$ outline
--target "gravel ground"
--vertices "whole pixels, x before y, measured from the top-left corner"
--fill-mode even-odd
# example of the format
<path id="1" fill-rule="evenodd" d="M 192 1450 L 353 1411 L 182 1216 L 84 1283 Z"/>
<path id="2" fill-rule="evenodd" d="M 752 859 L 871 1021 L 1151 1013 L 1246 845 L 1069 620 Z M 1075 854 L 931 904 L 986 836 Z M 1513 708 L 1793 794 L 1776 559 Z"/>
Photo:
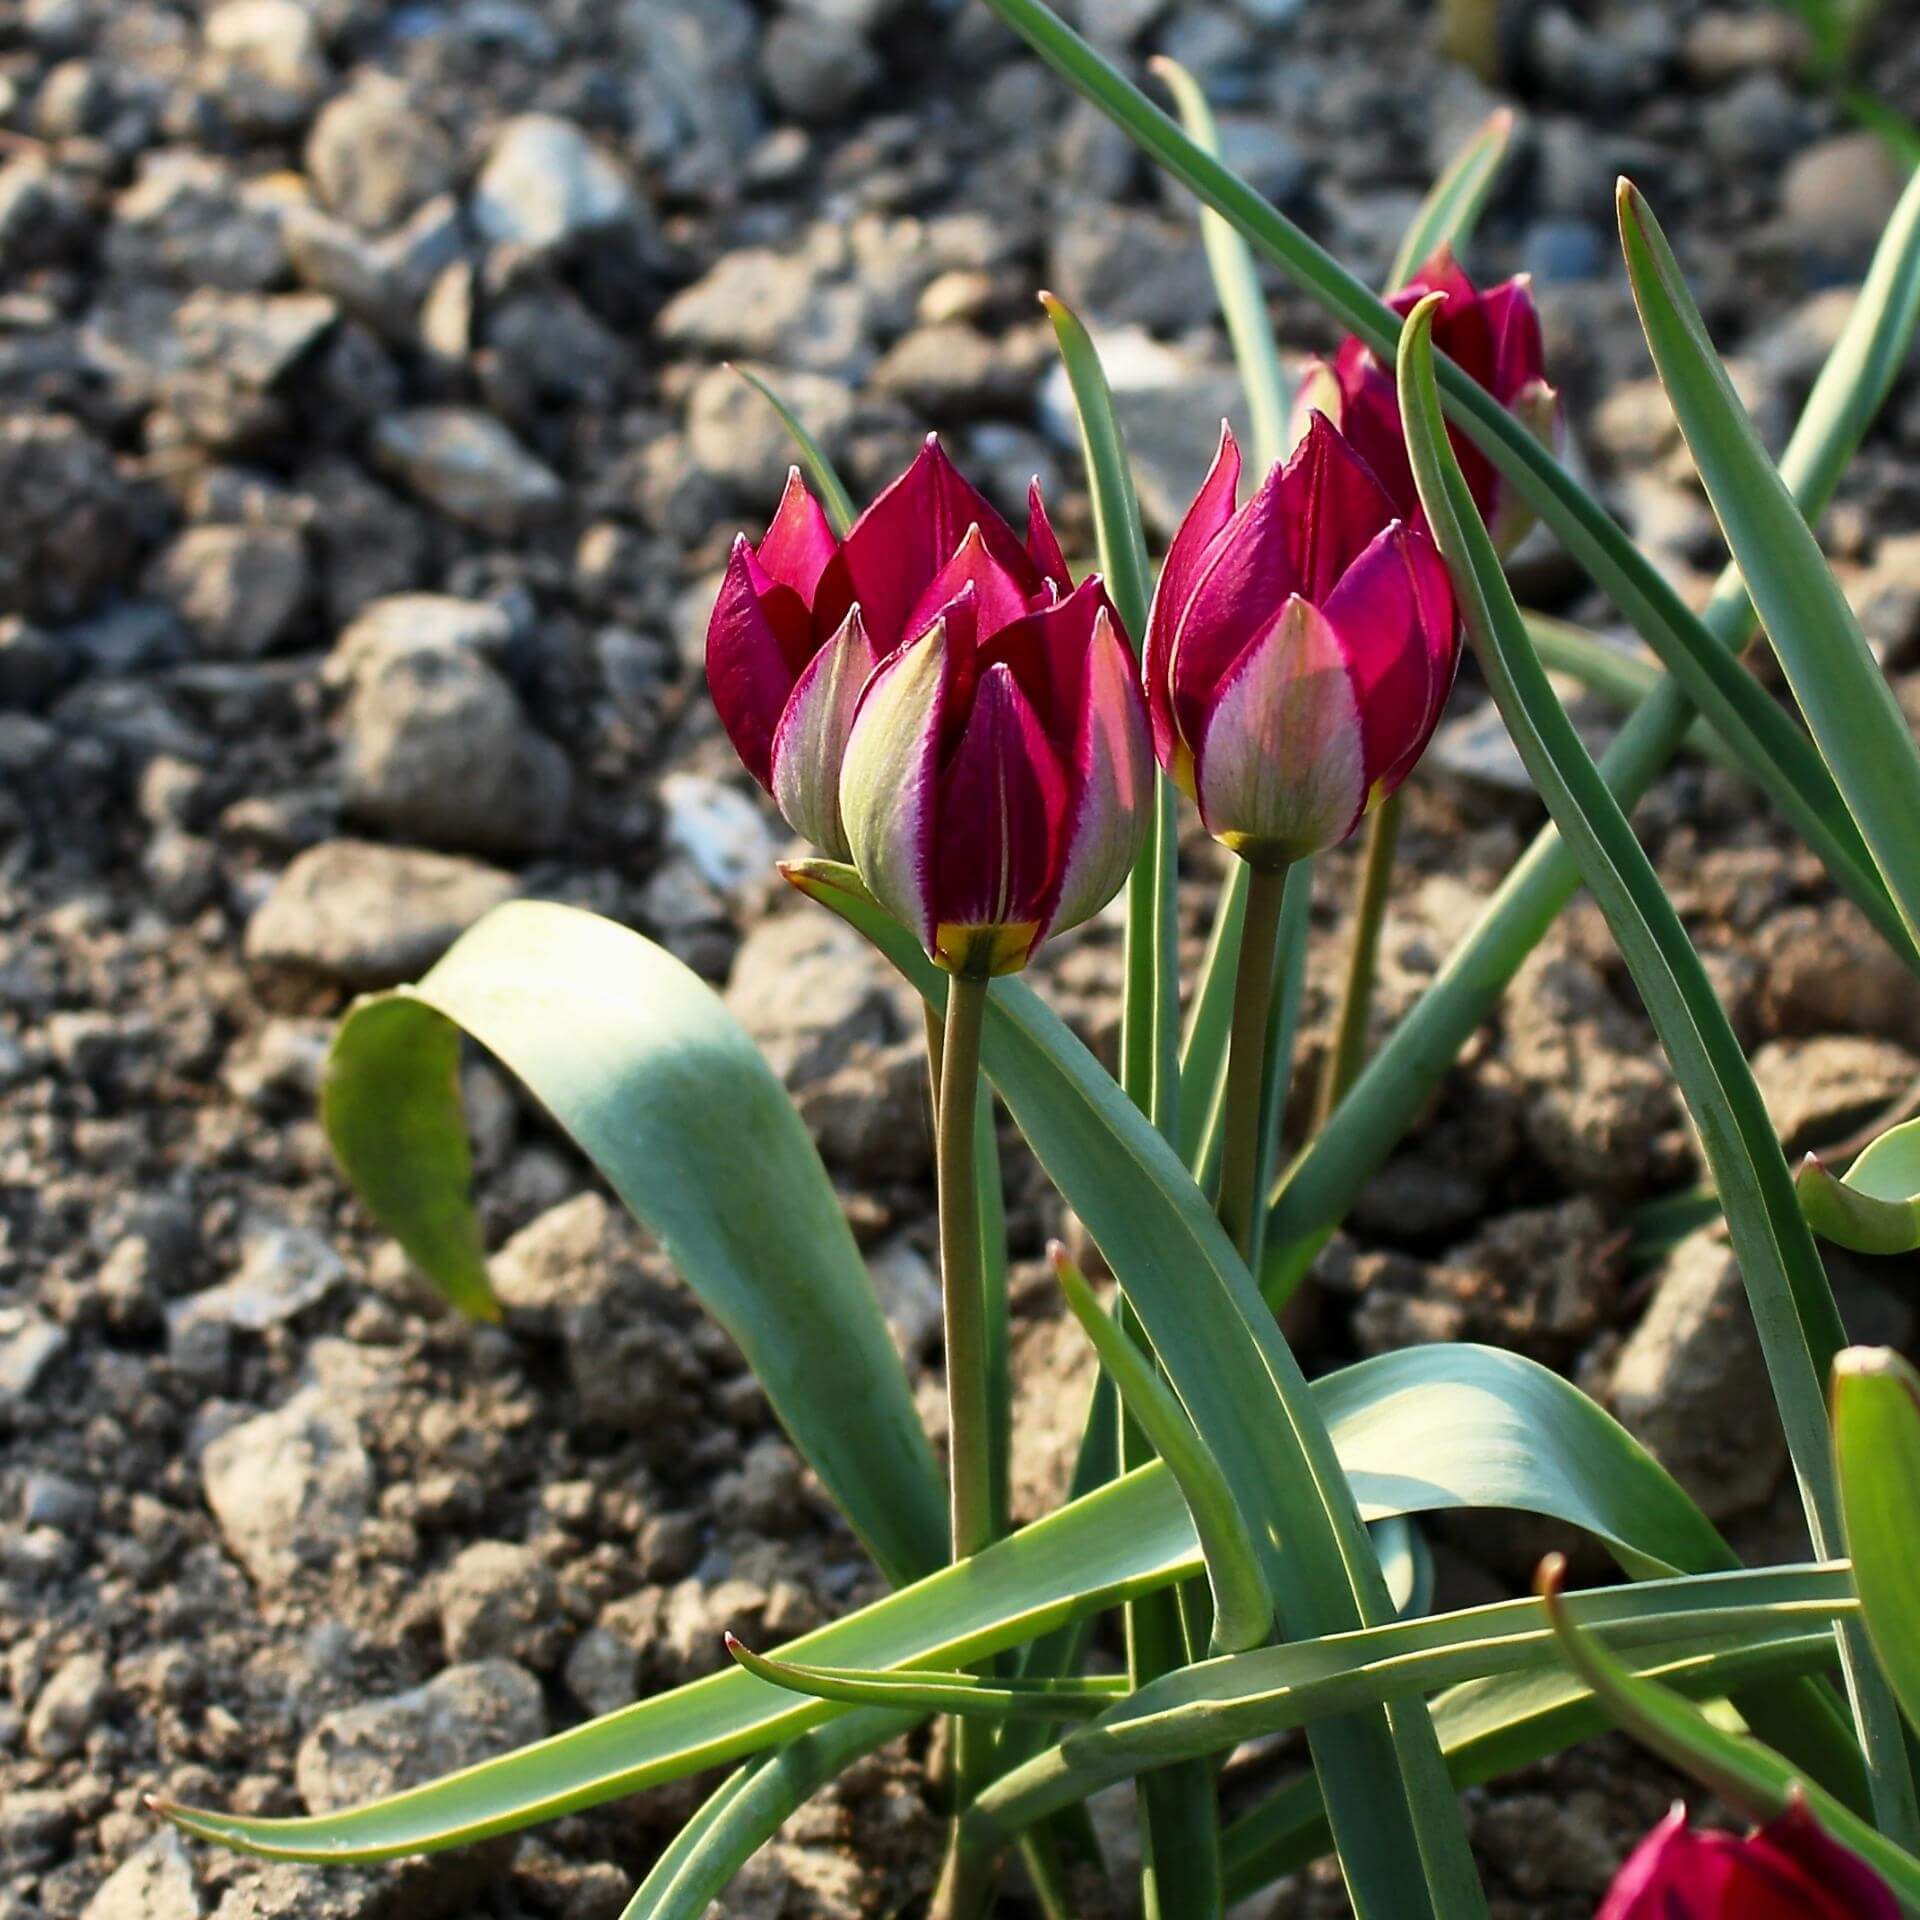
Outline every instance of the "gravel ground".
<path id="1" fill-rule="evenodd" d="M 938 1312 L 917 1017 L 875 961 L 764 878 L 782 835 L 706 712 L 697 659 L 708 590 L 734 530 L 765 518 L 790 457 L 776 420 L 722 360 L 764 365 L 863 490 L 934 429 L 1011 506 L 1038 472 L 1073 547 L 1090 545 L 1073 423 L 1033 291 L 1051 285 L 1093 321 L 1120 390 L 1152 533 L 1164 537 L 1196 481 L 1234 388 L 1189 210 L 973 6 L 889 0 L 462 0 L 392 7 L 351 0 L 0 0 L 0 1725 L 0 1920 L 611 1917 L 703 1788 L 688 1782 L 485 1851 L 366 1873 L 257 1867 L 155 1834 L 146 1790 L 274 1813 L 328 1807 L 421 1778 L 718 1666 L 725 1628 L 764 1644 L 873 1596 L 878 1581 L 788 1449 L 732 1348 L 507 1078 L 477 1059 L 466 1078 L 505 1329 L 451 1323 L 343 1193 L 312 1114 L 329 1024 L 352 992 L 414 976 L 475 916 L 516 893 L 578 901 L 637 925 L 721 984 L 814 1127 L 937 1426 Z M 1779 14 L 1679 0 L 1513 6 L 1501 92 L 1439 62 L 1415 0 L 1081 0 L 1085 24 L 1125 58 L 1174 53 L 1214 92 L 1235 164 L 1375 279 L 1432 171 L 1501 97 L 1522 108 L 1519 146 L 1471 259 L 1482 277 L 1533 270 L 1578 457 L 1691 599 L 1720 562 L 1716 534 L 1647 368 L 1607 225 L 1618 171 L 1652 194 L 1769 439 L 1782 439 L 1898 188 L 1889 163 L 1807 82 Z M 1699 1177 L 1695 1144 L 1603 926 L 1584 904 L 1551 937 L 1322 1261 L 1315 1366 L 1424 1339 L 1487 1338 L 1558 1365 L 1620 1411 L 1751 1553 L 1794 1553 L 1797 1526 L 1736 1273 L 1707 1235 L 1649 1264 L 1630 1258 L 1632 1208 Z M 1845 1137 L 1920 1079 L 1920 990 L 1729 775 L 1682 761 L 1637 816 L 1796 1148 Z M 1384 937 L 1382 1025 L 1418 993 L 1541 818 L 1470 674 L 1410 800 L 1403 883 Z M 743 1920 L 909 1912 L 926 1890 L 938 1830 L 918 1744 L 881 1753 L 799 1816 L 715 1910 Z M 1498 1916 L 1581 1920 L 1670 1783 L 1605 1742 L 1471 1800 Z M 1822 532 L 1911 712 L 1920 715 L 1920 380 L 1904 379 Z M 1009 1142 L 1026 1512 L 1056 1498 L 1088 1371 L 1034 1261 L 1059 1209 Z M 1546 1537 L 1497 1515 L 1435 1530 L 1443 1601 L 1514 1592 Z M 1090 1040 L 1112 1042 L 1119 941 L 1100 924 L 1052 949 L 1049 985 Z M 1321 1050 L 1351 860 L 1324 862 L 1299 1087 Z M 1835 1271 L 1857 1333 L 1910 1342 L 1909 1271 Z M 1604 625 L 1608 615 L 1543 543 L 1519 567 L 1535 601 Z M 1920 60 L 1888 16 L 1868 71 L 1920 113 Z M 1287 349 L 1328 345 L 1324 321 L 1275 284 Z M 1217 867 L 1194 847 L 1185 907 L 1197 947 Z M 1338 1891 L 1307 1875 L 1276 1910 L 1336 1915 Z M 1289 1756 L 1243 1755 L 1243 1792 Z"/>

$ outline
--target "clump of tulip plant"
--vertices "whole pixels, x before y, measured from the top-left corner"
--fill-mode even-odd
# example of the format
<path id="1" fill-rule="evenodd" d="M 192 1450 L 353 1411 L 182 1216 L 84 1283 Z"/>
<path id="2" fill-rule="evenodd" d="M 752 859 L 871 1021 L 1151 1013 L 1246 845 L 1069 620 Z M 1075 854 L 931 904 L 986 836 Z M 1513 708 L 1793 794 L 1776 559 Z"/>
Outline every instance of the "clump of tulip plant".
<path id="1" fill-rule="evenodd" d="M 1613 1724 L 1695 1779 L 1751 1832 L 1693 1831 L 1678 1812 L 1626 1860 L 1601 1920 L 1876 1920 L 1920 1905 L 1920 1826 L 1909 1740 L 1920 1719 L 1920 1381 L 1897 1355 L 1847 1348 L 1813 1232 L 1871 1254 L 1920 1249 L 1920 1132 L 1892 1128 L 1849 1168 L 1787 1167 L 1737 1040 L 1625 812 L 1702 718 L 1908 966 L 1920 972 L 1920 753 L 1808 529 L 1906 355 L 1920 309 L 1920 183 L 1909 189 L 1780 467 L 1761 452 L 1648 207 L 1622 184 L 1621 241 L 1650 349 L 1733 553 L 1726 580 L 1697 616 L 1555 458 L 1558 409 L 1526 280 L 1478 292 L 1458 265 L 1508 138 L 1497 115 L 1423 205 L 1383 299 L 1361 285 L 1221 163 L 1199 89 L 1163 62 L 1181 119 L 1169 118 L 1037 0 L 989 0 L 997 14 L 1198 198 L 1255 425 L 1253 485 L 1230 431 L 1155 576 L 1095 343 L 1071 312 L 1047 300 L 1083 426 L 1099 565 L 1070 568 L 1036 490 L 1019 534 L 933 442 L 861 512 L 811 442 L 761 540 L 736 543 L 713 609 L 706 662 L 714 705 L 746 768 L 813 852 L 784 869 L 799 891 L 865 934 L 927 1005 L 950 1427 L 938 1462 L 826 1175 L 784 1091 L 709 989 L 640 936 L 576 909 L 516 902 L 483 920 L 416 986 L 358 1002 L 335 1041 L 322 1114 L 343 1166 L 375 1214 L 459 1306 L 492 1313 L 456 1087 L 463 1033 L 505 1060 L 569 1131 L 740 1345 L 792 1440 L 895 1591 L 781 1649 L 729 1645 L 734 1668 L 376 1804 L 287 1820 L 163 1806 L 186 1832 L 283 1859 L 366 1861 L 475 1841 L 716 1766 L 734 1767 L 634 1893 L 628 1920 L 695 1920 L 797 1805 L 868 1751 L 938 1718 L 951 1721 L 950 1828 L 932 1911 L 959 1920 L 1009 1904 L 1014 1848 L 1029 1901 L 1062 1920 L 1103 1867 L 1084 1803 L 1117 1780 L 1137 1783 L 1145 1913 L 1201 1920 L 1328 1853 L 1361 1920 L 1475 1920 L 1487 1912 L 1458 1791 Z M 1758 1332 L 1815 1551 L 1806 1565 L 1748 1568 L 1646 1450 L 1576 1387 L 1513 1353 L 1456 1343 L 1387 1354 L 1309 1383 L 1280 1320 L 1315 1255 L 1579 884 L 1604 911 L 1690 1109 Z M 1421 1000 L 1369 1059 L 1366 1014 L 1398 801 L 1439 721 L 1465 643 L 1552 818 Z M 1104 1298 L 1062 1246 L 1054 1270 L 1102 1365 L 1069 1502 L 1023 1527 L 1009 1525 L 1006 1262 L 986 1086 L 1100 1254 L 1115 1286 Z M 1537 517 L 1638 627 L 1658 661 L 1603 763 L 1589 758 L 1543 668 L 1591 665 L 1593 645 L 1516 607 L 1501 556 Z M 1624 1578 L 1571 1593 L 1553 1564 L 1532 1596 L 1432 1613 L 1418 1516 L 1468 1506 L 1519 1508 L 1586 1531 Z M 1311 863 L 1367 824 L 1343 1012 L 1313 1128 L 1282 1138 Z M 1074 1037 L 1026 975 L 1046 943 L 1125 895 L 1125 999 L 1117 1076 Z M 1250 257 L 1257 249 L 1351 332 L 1304 380 L 1296 432 Z M 1179 809 L 1233 854 L 1206 960 L 1183 995 L 1173 940 Z M 1216 1766 L 1242 1740 L 1302 1730 L 1302 1772 L 1227 1819 Z M 1790 712 L 1738 663 L 1758 618 L 1794 695 Z M 1119 1612 L 1126 1672 L 1088 1672 L 1089 1633 Z"/>

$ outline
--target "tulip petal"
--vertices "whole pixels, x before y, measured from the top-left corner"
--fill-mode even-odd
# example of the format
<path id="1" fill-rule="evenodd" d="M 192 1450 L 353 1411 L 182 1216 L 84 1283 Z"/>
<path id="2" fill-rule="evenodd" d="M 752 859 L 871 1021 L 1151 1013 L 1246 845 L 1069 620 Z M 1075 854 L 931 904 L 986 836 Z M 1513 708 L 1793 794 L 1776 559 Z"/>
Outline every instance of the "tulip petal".
<path id="1" fill-rule="evenodd" d="M 1234 515 L 1242 460 L 1230 426 L 1223 420 L 1214 462 L 1171 542 L 1156 588 L 1149 617 L 1143 667 L 1156 752 L 1163 764 L 1172 767 L 1179 738 L 1172 695 L 1172 668 L 1178 633 L 1204 573 L 1204 558 Z"/>
<path id="2" fill-rule="evenodd" d="M 744 537 L 736 539 L 709 622 L 706 646 L 706 668 L 713 704 L 740 758 L 754 778 L 770 790 L 773 738 L 796 676 L 796 666 L 772 618 L 786 613 L 777 599 L 760 591 L 765 580 Z"/>
<path id="3" fill-rule="evenodd" d="M 1043 576 L 1005 520 L 958 471 L 932 434 L 913 463 L 880 494 L 859 517 L 824 574 L 814 608 L 822 626 L 836 626 L 857 600 L 875 645 L 884 655 L 917 635 L 908 628 L 908 617 L 973 526 L 979 526 L 986 548 L 1031 600 L 1044 594 Z"/>
<path id="4" fill-rule="evenodd" d="M 1804 1914 L 1823 1920 L 1897 1920 L 1899 1906 L 1884 1880 L 1859 1857 L 1837 1843 L 1822 1830 L 1802 1799 L 1796 1799 L 1787 1810 L 1751 1836 L 1747 1843 L 1750 1859 L 1782 1871 L 1797 1889 L 1804 1889 L 1803 1905 L 1780 1905 L 1781 1916 Z"/>
<path id="5" fill-rule="evenodd" d="M 1065 822 L 1068 789 L 1064 772 L 1038 715 L 1005 662 L 994 662 L 981 672 L 964 730 L 939 782 L 933 864 L 937 957 L 963 970 L 1003 970 L 1022 963 L 1045 931 Z M 981 938 L 998 929 L 1021 937 L 1005 943 Z M 997 960 L 980 968 L 981 951 L 992 950 Z"/>
<path id="6" fill-rule="evenodd" d="M 1320 605 L 1352 563 L 1393 515 L 1392 499 L 1365 460 L 1324 415 L 1311 417 L 1306 435 L 1282 472 L 1279 489 L 1281 518 L 1288 538 L 1297 592 Z"/>
<path id="7" fill-rule="evenodd" d="M 840 814 L 840 778 L 855 711 L 876 662 L 857 606 L 834 636 L 823 645 L 797 681 L 787 701 L 772 742 L 770 787 L 782 815 L 794 830 L 832 858 L 844 860 L 851 856 Z"/>
<path id="8" fill-rule="evenodd" d="M 1403 781 L 1426 747 L 1451 688 L 1459 657 L 1458 631 L 1449 576 L 1429 537 L 1397 521 L 1387 527 L 1345 573 L 1322 609 L 1340 636 L 1352 674 L 1363 729 L 1365 774 L 1370 802 L 1389 795 Z"/>
<path id="9" fill-rule="evenodd" d="M 1050 738 L 1060 743 L 1072 738 L 1082 706 L 1088 656 L 1097 622 L 1104 612 L 1124 641 L 1124 634 L 1100 576 L 1093 573 L 1063 600 L 1023 615 L 1018 621 L 989 633 L 983 621 L 980 665 L 1004 660 L 1040 716 Z"/>
<path id="10" fill-rule="evenodd" d="M 770 579 L 793 590 L 810 607 L 825 569 L 840 549 L 822 506 L 805 487 L 798 466 L 791 467 L 782 497 L 766 535 L 755 550 L 755 559 Z"/>
<path id="11" fill-rule="evenodd" d="M 1110 611 L 1101 607 L 1085 654 L 1081 708 L 1071 750 L 1064 847 L 1048 931 L 1065 930 L 1093 916 L 1120 890 L 1138 856 L 1149 821 L 1153 795 L 1153 758 L 1147 716 L 1130 652 Z"/>
<path id="12" fill-rule="evenodd" d="M 1718 1901 L 1728 1882 L 1726 1864 L 1701 1851 L 1699 1837 L 1688 1828 L 1685 1806 L 1677 1801 L 1666 1817 L 1642 1839 L 1614 1881 L 1594 1920 L 1713 1920 L 1721 1911 Z"/>
<path id="13" fill-rule="evenodd" d="M 1040 573 L 1064 596 L 1073 590 L 1073 579 L 1047 512 L 1037 476 L 1030 483 L 1028 498 L 1028 527 L 1025 547 Z"/>
<path id="14" fill-rule="evenodd" d="M 1492 377 L 1488 386 L 1503 405 L 1511 405 L 1523 388 L 1544 382 L 1545 354 L 1539 314 L 1533 298 L 1531 276 L 1521 274 L 1489 290 L 1482 298 L 1482 308 L 1492 340 Z"/>
<path id="15" fill-rule="evenodd" d="M 1332 366 L 1342 396 L 1339 410 L 1328 409 L 1329 417 L 1381 483 L 1400 517 L 1412 519 L 1420 510 L 1399 416 L 1396 385 L 1392 373 L 1360 339 L 1349 336 L 1339 348 Z"/>
<path id="16" fill-rule="evenodd" d="M 1299 589 L 1287 530 L 1282 482 L 1285 469 L 1276 463 L 1249 500 L 1224 524 L 1200 558 L 1194 588 L 1171 630 L 1166 676 L 1176 751 L 1162 761 L 1177 778 L 1191 772 L 1190 759 L 1204 730 L 1211 701 L 1222 679 L 1253 641 L 1268 629 L 1287 598 Z"/>
<path id="17" fill-rule="evenodd" d="M 1198 803 L 1208 832 L 1251 860 L 1280 863 L 1306 857 L 1346 838 L 1361 817 L 1367 795 L 1361 721 L 1349 665 L 1337 631 L 1316 607 L 1294 594 L 1221 684 L 1196 754 L 1195 778 Z"/>
<path id="18" fill-rule="evenodd" d="M 939 740 L 953 688 L 956 649 L 943 618 L 917 640 L 894 651 L 873 673 L 855 713 L 842 766 L 839 800 L 843 829 L 853 862 L 871 892 L 933 952 L 935 936 L 932 860 Z"/>
<path id="19" fill-rule="evenodd" d="M 971 525 L 951 558 L 941 567 L 907 615 L 903 638 L 913 639 L 964 592 L 972 590 L 979 633 L 986 637 L 1026 616 L 1039 596 L 1029 592 L 989 549 L 983 528 L 978 523 Z M 1047 583 L 1041 582 L 1042 596 Z"/>

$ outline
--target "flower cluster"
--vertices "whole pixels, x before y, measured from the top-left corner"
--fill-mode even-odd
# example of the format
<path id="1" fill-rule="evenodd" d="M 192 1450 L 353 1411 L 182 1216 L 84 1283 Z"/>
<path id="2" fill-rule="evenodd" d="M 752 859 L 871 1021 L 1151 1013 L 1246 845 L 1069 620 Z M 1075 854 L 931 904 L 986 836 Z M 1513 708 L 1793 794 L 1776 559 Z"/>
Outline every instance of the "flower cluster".
<path id="1" fill-rule="evenodd" d="M 840 539 L 795 471 L 764 540 L 736 542 L 710 623 L 706 661 L 716 707 L 743 760 L 798 834 L 858 868 L 873 893 L 952 971 L 985 975 L 1022 967 L 1044 937 L 1095 914 L 1123 884 L 1150 822 L 1155 756 L 1221 842 L 1256 865 L 1279 867 L 1338 843 L 1408 776 L 1436 727 L 1459 660 L 1459 626 L 1448 575 L 1418 511 L 1389 371 L 1355 339 L 1310 375 L 1298 447 L 1240 504 L 1241 457 L 1231 431 L 1171 545 L 1148 622 L 1141 662 L 1099 577 L 1074 585 L 1035 483 L 1024 539 L 956 469 L 934 437 Z M 1557 404 L 1540 371 L 1540 330 L 1524 280 L 1479 295 L 1443 253 L 1396 300 L 1403 310 L 1433 286 L 1448 294 L 1436 327 L 1442 344 L 1500 400 L 1547 433 Z M 1482 509 L 1510 536 L 1517 518 L 1484 458 L 1466 448 L 1467 471 Z"/>

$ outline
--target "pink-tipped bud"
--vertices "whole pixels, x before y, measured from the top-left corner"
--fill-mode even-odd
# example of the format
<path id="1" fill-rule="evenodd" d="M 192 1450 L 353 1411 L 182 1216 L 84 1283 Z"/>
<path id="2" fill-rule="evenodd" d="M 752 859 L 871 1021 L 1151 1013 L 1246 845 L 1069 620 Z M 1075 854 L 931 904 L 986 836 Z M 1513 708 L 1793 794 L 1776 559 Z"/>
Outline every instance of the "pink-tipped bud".
<path id="1" fill-rule="evenodd" d="M 1276 466 L 1246 505 L 1235 508 L 1241 460 L 1231 432 L 1225 429 L 1214 466 L 1170 547 L 1150 617 L 1144 667 L 1155 749 L 1171 777 L 1196 799 L 1208 831 L 1251 862 L 1275 866 L 1309 856 L 1348 837 L 1368 809 L 1403 781 L 1431 737 L 1458 666 L 1459 632 L 1448 574 L 1424 528 L 1399 516 L 1382 483 L 1324 415 L 1316 414 L 1292 460 Z"/>

